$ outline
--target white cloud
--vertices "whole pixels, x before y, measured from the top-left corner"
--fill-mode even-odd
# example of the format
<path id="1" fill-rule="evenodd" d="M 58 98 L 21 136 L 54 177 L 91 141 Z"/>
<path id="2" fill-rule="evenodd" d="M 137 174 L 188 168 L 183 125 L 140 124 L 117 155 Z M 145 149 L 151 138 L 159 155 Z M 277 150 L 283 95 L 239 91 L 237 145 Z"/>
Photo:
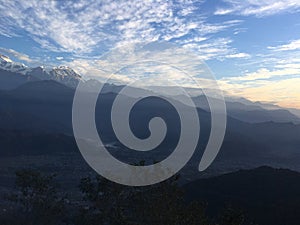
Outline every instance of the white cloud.
<path id="1" fill-rule="evenodd" d="M 232 9 L 226 9 L 220 8 L 216 10 L 215 15 L 226 15 L 234 12 L 236 10 Z"/>
<path id="2" fill-rule="evenodd" d="M 17 58 L 19 60 L 24 61 L 30 63 L 34 61 L 33 59 L 32 59 L 27 55 L 16 51 L 12 49 L 10 49 L 0 48 L 0 52 L 3 52 L 1 53 L 6 54 L 13 57 Z"/>
<path id="3" fill-rule="evenodd" d="M 269 102 L 277 104 L 283 107 L 292 108 L 300 108 L 300 94 L 299 90 L 300 78 L 295 76 L 294 78 L 275 80 L 264 81 L 260 82 L 246 83 L 229 83 L 223 80 L 219 81 L 221 88 L 230 94 L 236 96 L 240 97 L 244 97 L 253 101 Z"/>
<path id="4" fill-rule="evenodd" d="M 251 56 L 249 54 L 245 53 L 238 53 L 234 54 L 231 54 L 224 57 L 231 59 L 244 58 L 250 58 Z"/>
<path id="5" fill-rule="evenodd" d="M 0 24 L 0 35 L 11 38 L 11 37 L 16 36 L 18 35 L 10 29 Z"/>
<path id="6" fill-rule="evenodd" d="M 276 47 L 271 46 L 267 48 L 275 51 L 287 51 L 300 50 L 300 39 L 298 40 L 294 40 L 287 44 L 283 45 L 275 46 Z"/>
<path id="7" fill-rule="evenodd" d="M 300 62 L 298 65 L 297 63 L 285 64 L 285 61 L 278 61 L 278 65 L 275 65 L 273 69 L 261 68 L 256 71 L 251 73 L 247 72 L 242 76 L 230 77 L 223 78 L 218 81 L 222 89 L 228 93 L 235 96 L 244 97 L 254 101 L 273 102 L 283 107 L 287 107 L 300 108 L 300 94 L 299 90 L 300 80 Z"/>
<path id="8" fill-rule="evenodd" d="M 70 1 L 36 0 L 18 1 L 2 0 L 0 8 L 0 34 L 8 36 L 15 36 L 20 30 L 25 32 L 29 35 L 44 48 L 58 52 L 64 51 L 79 54 L 89 53 L 99 51 L 99 55 L 112 46 L 141 41 L 146 42 L 160 40 L 173 41 L 179 39 L 186 40 L 191 33 L 194 38 L 205 38 L 206 35 L 217 33 L 230 27 L 235 26 L 242 21 L 231 21 L 213 24 L 206 22 L 206 18 L 197 10 L 202 1 L 174 1 L 151 0 L 147 1 L 134 0 L 132 1 L 123 0 L 113 1 L 108 0 L 98 1 L 88 1 L 82 0 Z"/>
<path id="9" fill-rule="evenodd" d="M 103 82 L 110 78 L 116 83 L 130 83 L 137 80 L 148 80 L 143 84 L 146 85 L 182 86 L 189 87 L 196 86 L 195 80 L 201 80 L 202 88 L 203 86 L 211 85 L 214 81 L 213 77 L 208 68 L 202 61 L 200 56 L 189 50 L 173 45 L 161 43 L 154 43 L 146 45 L 139 45 L 133 44 L 116 48 L 107 54 L 102 56 L 100 59 L 90 60 L 77 59 L 69 63 L 68 66 L 72 67 L 86 78 L 99 80 Z"/>
<path id="10" fill-rule="evenodd" d="M 218 38 L 214 39 L 211 39 L 204 43 L 189 43 L 184 45 L 184 47 L 195 50 L 202 60 L 218 59 L 222 60 L 223 59 L 227 56 L 235 53 L 235 50 L 230 47 L 231 42 L 233 41 L 229 38 Z"/>
<path id="11" fill-rule="evenodd" d="M 264 80 L 269 79 L 274 77 L 287 76 L 296 75 L 300 75 L 300 68 L 287 68 L 276 70 L 271 70 L 264 68 L 262 68 L 257 71 L 252 73 L 246 73 L 246 74 L 242 76 L 234 77 L 223 78 L 223 80 L 230 82 L 252 81 Z"/>
<path id="12" fill-rule="evenodd" d="M 246 28 L 235 28 L 234 31 L 234 35 L 238 35 L 238 34 L 246 32 L 248 29 Z"/>
<path id="13" fill-rule="evenodd" d="M 299 0 L 266 0 L 262 1 L 254 0 L 239 0 L 241 1 L 233 0 L 222 0 L 225 2 L 229 5 L 227 8 L 218 8 L 215 13 L 215 15 L 221 15 L 234 14 L 246 16 L 253 15 L 259 17 L 269 16 L 272 15 L 280 13 L 291 12 L 297 12 L 300 8 L 300 4 Z"/>

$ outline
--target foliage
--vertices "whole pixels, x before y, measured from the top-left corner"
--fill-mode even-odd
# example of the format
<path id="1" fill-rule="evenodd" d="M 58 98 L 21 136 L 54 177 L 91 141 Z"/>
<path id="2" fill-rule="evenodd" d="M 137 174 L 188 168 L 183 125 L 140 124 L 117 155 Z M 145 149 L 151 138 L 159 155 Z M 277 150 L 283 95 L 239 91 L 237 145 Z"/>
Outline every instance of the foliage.
<path id="1" fill-rule="evenodd" d="M 57 192 L 54 186 L 53 181 L 54 175 L 43 175 L 37 171 L 29 170 L 24 170 L 16 172 L 16 185 L 18 189 L 17 193 L 10 196 L 9 199 L 14 202 L 18 205 L 18 216 L 17 221 L 13 222 L 17 224 L 27 225 L 44 224 L 44 225 L 61 224 L 63 223 L 64 213 L 64 199 L 58 197 Z"/>
<path id="2" fill-rule="evenodd" d="M 86 178 L 81 181 L 80 188 L 84 194 L 85 198 L 89 200 L 91 206 L 85 215 L 85 219 L 90 218 L 89 225 L 93 221 L 100 221 L 104 224 L 141 224 L 150 225 L 154 224 L 159 225 L 177 225 L 192 224 L 203 225 L 207 224 L 207 219 L 204 213 L 204 207 L 197 203 L 185 205 L 183 191 L 178 187 L 177 183 L 178 177 L 174 177 L 162 183 L 145 187 L 127 187 L 115 184 L 98 177 L 96 179 Z"/>
<path id="3" fill-rule="evenodd" d="M 94 178 L 89 177 L 82 179 L 79 185 L 79 189 L 82 194 L 82 200 L 79 204 L 74 202 L 67 204 L 64 198 L 60 197 L 55 187 L 54 175 L 43 175 L 39 172 L 31 170 L 24 170 L 16 172 L 16 185 L 19 191 L 10 197 L 10 200 L 18 206 L 12 214 L 1 218 L 0 224 L 5 225 L 14 225 L 18 224 L 27 225 L 60 225 L 122 225 L 208 225 L 216 224 L 206 215 L 206 205 L 198 201 L 186 203 L 183 190 L 178 184 L 179 176 L 175 176 L 161 183 L 144 187 L 130 187 L 117 184 L 111 182 L 98 176 Z M 244 225 L 245 218 L 241 211 L 236 211 L 231 207 L 227 207 L 219 218 L 218 225 Z"/>

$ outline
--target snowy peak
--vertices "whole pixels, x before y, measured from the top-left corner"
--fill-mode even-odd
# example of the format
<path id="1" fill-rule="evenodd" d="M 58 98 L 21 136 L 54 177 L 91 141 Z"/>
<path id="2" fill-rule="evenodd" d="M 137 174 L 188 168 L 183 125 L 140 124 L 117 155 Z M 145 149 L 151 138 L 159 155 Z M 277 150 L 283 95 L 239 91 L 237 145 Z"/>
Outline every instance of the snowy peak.
<path id="1" fill-rule="evenodd" d="M 74 70 L 69 67 L 65 66 L 60 66 L 58 67 L 50 68 L 38 67 L 34 68 L 29 72 L 27 73 L 29 74 L 43 80 L 54 80 L 64 84 L 71 87 L 76 87 L 78 83 L 81 79 L 81 76 L 74 71 Z"/>
<path id="2" fill-rule="evenodd" d="M 82 79 L 80 75 L 75 72 L 74 70 L 67 66 L 61 66 L 50 68 L 42 66 L 37 67 L 33 68 L 25 66 L 25 65 L 20 63 L 14 62 L 8 57 L 0 54 L 0 69 L 11 72 L 22 74 L 22 75 L 34 77 L 39 80 L 53 80 L 61 83 L 71 87 L 76 87 L 79 81 Z"/>
<path id="3" fill-rule="evenodd" d="M 1 55 L 0 53 L 0 62 L 3 63 L 1 62 L 5 63 L 4 62 L 8 63 L 12 63 L 13 61 L 8 57 L 4 55 Z"/>
<path id="4" fill-rule="evenodd" d="M 20 73 L 24 75 L 25 74 L 29 71 L 29 68 L 23 64 L 14 62 L 8 57 L 0 54 L 0 69 L 6 70 L 12 72 Z"/>
<path id="5" fill-rule="evenodd" d="M 54 67 L 52 70 L 52 72 L 59 76 L 64 77 L 70 77 L 77 78 L 81 79 L 81 76 L 78 74 L 71 68 L 67 66 L 60 66 L 58 67 Z"/>

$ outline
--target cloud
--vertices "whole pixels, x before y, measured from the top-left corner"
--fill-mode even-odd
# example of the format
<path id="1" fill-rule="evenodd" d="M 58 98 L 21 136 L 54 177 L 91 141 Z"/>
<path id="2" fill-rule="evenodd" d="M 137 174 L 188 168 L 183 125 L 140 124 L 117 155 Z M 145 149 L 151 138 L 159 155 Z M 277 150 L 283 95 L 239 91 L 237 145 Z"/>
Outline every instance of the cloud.
<path id="1" fill-rule="evenodd" d="M 235 11 L 232 7 L 232 9 L 226 9 L 220 8 L 216 10 L 215 15 L 225 15 L 233 13 Z"/>
<path id="2" fill-rule="evenodd" d="M 90 60 L 76 59 L 67 65 L 73 68 L 87 79 L 96 79 L 102 82 L 112 78 L 114 83 L 118 83 L 127 84 L 137 80 L 146 81 L 140 85 L 148 86 L 152 85 L 155 86 L 159 85 L 164 86 L 179 86 L 192 87 L 197 85 L 195 80 L 199 80 L 202 86 L 212 85 L 214 78 L 206 65 L 202 61 L 200 56 L 192 51 L 186 49 L 169 43 L 162 43 L 161 42 L 144 45 L 129 44 L 128 46 L 122 46 L 114 49 L 107 54 L 102 56 L 100 59 Z"/>
<path id="3" fill-rule="evenodd" d="M 300 64 L 295 63 L 287 64 L 286 65 L 284 61 L 280 62 L 280 60 L 277 65 L 275 65 L 273 69 L 261 68 L 256 71 L 251 73 L 247 72 L 243 76 L 229 77 L 223 78 L 218 81 L 222 89 L 231 95 L 247 98 L 254 101 L 273 102 L 283 107 L 300 108 L 300 94 L 299 90 L 300 76 Z"/>
<path id="4" fill-rule="evenodd" d="M 299 75 L 300 75 L 300 68 L 287 68 L 276 70 L 271 70 L 264 68 L 262 68 L 257 71 L 252 73 L 247 73 L 243 76 L 233 77 L 224 78 L 223 80 L 225 80 L 229 82 L 251 81 L 265 80 L 268 79 L 276 77 L 284 76 Z"/>
<path id="5" fill-rule="evenodd" d="M 251 56 L 249 54 L 245 53 L 238 53 L 234 54 L 231 54 L 226 56 L 226 58 L 232 59 L 245 58 L 250 58 Z"/>
<path id="6" fill-rule="evenodd" d="M 208 35 L 214 34 L 227 29 L 230 27 L 238 25 L 242 21 L 227 21 L 219 23 L 208 23 L 203 15 L 200 14 L 198 9 L 203 1 L 191 1 L 187 0 L 181 1 L 174 0 L 170 1 L 153 0 L 145 1 L 136 0 L 130 1 L 124 0 L 112 1 L 108 0 L 98 1 L 87 1 L 83 0 L 67 1 L 42 1 L 38 0 L 18 1 L 2 0 L 0 8 L 0 34 L 7 36 L 13 36 L 20 32 L 27 34 L 43 48 L 58 52 L 69 52 L 80 55 L 93 53 L 99 55 L 112 47 L 133 42 L 168 41 L 178 42 L 193 38 L 204 38 Z"/>
<path id="7" fill-rule="evenodd" d="M 16 36 L 18 35 L 14 33 L 11 29 L 7 29 L 7 28 L 1 25 L 0 26 L 0 35 L 11 38 L 11 37 Z"/>
<path id="8" fill-rule="evenodd" d="M 238 34 L 246 32 L 248 29 L 246 28 L 235 28 L 234 31 L 234 35 L 238 35 Z"/>
<path id="9" fill-rule="evenodd" d="M 230 46 L 231 42 L 233 41 L 229 38 L 214 38 L 216 39 L 211 39 L 204 43 L 188 43 L 183 46 L 189 49 L 192 49 L 199 55 L 202 60 L 219 59 L 221 60 L 225 58 L 229 55 L 235 53 L 235 49 L 234 51 Z"/>
<path id="10" fill-rule="evenodd" d="M 223 0 L 223 2 L 227 3 L 228 7 L 224 8 L 225 7 L 219 8 L 215 11 L 215 15 L 222 15 L 233 14 L 247 16 L 253 15 L 257 17 L 261 17 L 273 15 L 281 13 L 290 12 L 295 12 L 299 11 L 300 7 L 300 2 L 297 0 L 267 0 L 263 1 L 251 0 L 243 0 L 238 1 L 234 0 Z"/>
<path id="11" fill-rule="evenodd" d="M 17 58 L 19 60 L 24 61 L 30 63 L 34 61 L 33 59 L 32 59 L 27 55 L 16 51 L 12 49 L 10 49 L 0 48 L 0 52 L 3 52 L 1 53 L 6 54 L 13 57 Z"/>
<path id="12" fill-rule="evenodd" d="M 293 78 L 285 79 L 268 81 L 260 82 L 258 86 L 256 81 L 252 85 L 248 83 L 232 84 L 225 81 L 219 81 L 219 84 L 223 90 L 227 91 L 229 94 L 240 97 L 244 97 L 253 101 L 270 102 L 277 104 L 283 107 L 292 108 L 300 108 L 300 94 L 299 89 L 300 77 L 295 77 Z"/>
<path id="13" fill-rule="evenodd" d="M 283 45 L 281 45 L 274 47 L 271 46 L 267 48 L 275 51 L 288 51 L 299 50 L 300 48 L 300 39 L 298 40 L 294 40 L 287 44 Z"/>

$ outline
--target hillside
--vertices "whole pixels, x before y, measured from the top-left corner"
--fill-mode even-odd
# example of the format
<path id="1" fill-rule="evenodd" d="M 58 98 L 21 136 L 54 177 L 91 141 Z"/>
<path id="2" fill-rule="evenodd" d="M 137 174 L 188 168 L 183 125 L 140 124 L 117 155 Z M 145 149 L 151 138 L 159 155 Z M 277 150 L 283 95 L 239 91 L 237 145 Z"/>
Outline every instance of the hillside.
<path id="1" fill-rule="evenodd" d="M 261 167 L 251 170 L 244 170 L 211 178 L 198 180 L 190 183 L 184 186 L 186 193 L 187 201 L 196 200 L 204 201 L 208 203 L 208 211 L 213 215 L 227 205 L 242 209 L 251 220 L 261 225 L 281 225 L 286 224 L 291 225 L 295 225 L 299 224 L 300 216 L 300 173 L 285 169 L 275 169 L 268 167 Z"/>

